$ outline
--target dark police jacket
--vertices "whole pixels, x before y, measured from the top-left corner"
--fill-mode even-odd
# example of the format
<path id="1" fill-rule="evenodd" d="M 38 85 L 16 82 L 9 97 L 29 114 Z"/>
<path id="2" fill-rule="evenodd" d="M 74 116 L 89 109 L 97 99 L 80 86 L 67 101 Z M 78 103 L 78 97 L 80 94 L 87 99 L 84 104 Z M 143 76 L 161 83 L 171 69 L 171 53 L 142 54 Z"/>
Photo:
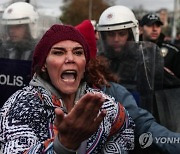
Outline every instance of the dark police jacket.
<path id="1" fill-rule="evenodd" d="M 174 45 L 169 42 L 165 41 L 164 40 L 164 36 L 165 38 L 164 34 L 161 33 L 157 43 L 156 43 L 160 49 L 161 53 L 161 54 L 164 58 L 164 66 L 173 72 L 176 77 L 180 78 L 180 49 Z M 142 42 L 142 35 L 140 35 L 140 39 Z"/>

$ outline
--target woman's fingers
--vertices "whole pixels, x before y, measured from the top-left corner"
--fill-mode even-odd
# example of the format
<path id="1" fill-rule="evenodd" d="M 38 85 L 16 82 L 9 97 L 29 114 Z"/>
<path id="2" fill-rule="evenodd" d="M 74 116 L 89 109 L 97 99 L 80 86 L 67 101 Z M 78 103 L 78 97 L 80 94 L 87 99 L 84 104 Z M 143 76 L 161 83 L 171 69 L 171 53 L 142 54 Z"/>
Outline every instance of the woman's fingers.
<path id="1" fill-rule="evenodd" d="M 86 119 L 98 114 L 99 110 L 103 104 L 104 100 L 104 98 L 100 95 L 102 94 L 97 94 L 89 93 L 85 95 L 78 101 L 78 102 L 74 107 L 73 112 L 74 116 L 78 118 L 81 116 L 83 116 L 85 120 Z"/>
<path id="2" fill-rule="evenodd" d="M 73 108 L 67 115 L 64 115 L 63 111 L 59 108 L 55 108 L 56 118 L 55 123 L 59 131 L 60 136 L 63 141 L 63 143 L 68 143 L 70 144 L 75 142 L 78 144 L 92 135 L 97 130 L 99 126 L 106 114 L 106 110 L 101 110 L 101 106 L 103 105 L 104 99 L 101 94 L 95 94 L 89 93 L 85 95 L 84 95 Z"/>
<path id="3" fill-rule="evenodd" d="M 90 123 L 90 124 L 94 122 L 94 119 L 98 117 L 98 116 L 102 117 L 102 113 L 100 112 L 101 108 L 102 104 L 103 106 L 104 99 L 101 94 L 97 94 L 89 93 L 85 95 L 84 95 L 67 115 L 66 118 L 66 124 L 69 124 L 69 121 L 71 125 L 75 124 L 82 125 Z M 56 123 L 61 123 L 64 119 L 64 115 L 63 111 L 59 108 L 57 108 L 55 109 L 56 117 Z M 102 118 L 101 122 L 103 120 Z"/>
<path id="4" fill-rule="evenodd" d="M 101 110 L 99 114 L 94 120 L 95 126 L 94 125 L 95 128 L 93 129 L 96 129 L 96 126 L 98 128 L 100 124 L 103 120 L 106 115 L 107 111 L 106 113 L 106 110 L 102 109 L 104 110 Z"/>
<path id="5" fill-rule="evenodd" d="M 59 124 L 61 124 L 64 118 L 64 113 L 60 108 L 56 108 L 55 111 L 56 116 L 55 120 L 55 124 L 58 128 Z"/>
<path id="6" fill-rule="evenodd" d="M 95 94 L 89 93 L 82 97 L 71 112 L 70 115 L 73 117 L 76 124 L 76 127 L 81 129 L 81 131 L 86 131 L 91 134 L 98 129 L 98 127 L 102 121 L 106 114 L 106 111 L 101 111 L 101 106 L 103 105 L 104 101 L 104 99 L 101 94 Z"/>

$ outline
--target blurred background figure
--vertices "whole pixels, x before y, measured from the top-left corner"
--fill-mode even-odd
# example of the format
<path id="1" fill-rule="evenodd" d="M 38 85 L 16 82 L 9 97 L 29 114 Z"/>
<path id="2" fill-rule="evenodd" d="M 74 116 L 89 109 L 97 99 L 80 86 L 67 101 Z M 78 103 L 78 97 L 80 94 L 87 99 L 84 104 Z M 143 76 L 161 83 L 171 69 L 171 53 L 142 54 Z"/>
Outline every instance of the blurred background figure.
<path id="1" fill-rule="evenodd" d="M 174 43 L 180 50 L 180 32 L 178 32 L 176 36 L 176 38 L 174 42 Z"/>
<path id="2" fill-rule="evenodd" d="M 125 6 L 118 5 L 107 8 L 101 15 L 97 27 L 98 32 L 99 32 L 101 48 L 99 50 L 99 54 L 105 56 L 108 60 L 110 64 L 110 67 L 113 73 L 118 75 L 120 79 L 119 83 L 128 89 L 134 97 L 138 105 L 143 108 L 154 114 L 155 113 L 154 108 L 154 98 L 155 85 L 158 85 L 158 87 L 162 87 L 163 67 L 163 59 L 157 51 L 157 45 L 153 43 L 149 42 L 139 42 L 139 24 L 132 10 Z"/>
<path id="3" fill-rule="evenodd" d="M 31 74 L 31 67 L 33 51 L 35 46 L 37 42 L 45 32 L 48 29 L 54 24 L 57 23 L 61 24 L 61 21 L 54 17 L 52 17 L 38 13 L 36 9 L 36 6 L 26 2 L 17 2 L 13 3 L 9 1 L 8 6 L 3 3 L 2 16 L 0 23 L 1 35 L 0 33 L 1 38 L 0 45 L 0 108 L 8 97 L 17 90 L 28 84 L 30 80 Z"/>
<path id="4" fill-rule="evenodd" d="M 176 58 L 178 57 L 177 54 L 179 54 L 180 50 L 175 46 L 164 40 L 165 39 L 165 35 L 162 32 L 162 26 L 163 24 L 160 19 L 159 16 L 154 13 L 149 13 L 145 15 L 141 18 L 140 25 L 142 33 L 140 36 L 140 40 L 145 41 L 150 41 L 157 44 L 160 49 L 161 53 L 164 58 L 164 66 L 176 76 L 179 78 L 180 78 L 180 60 Z"/>
<path id="5" fill-rule="evenodd" d="M 4 12 L 2 16 L 2 20 L 1 22 L 3 26 L 4 35 L 5 35 L 3 39 L 4 44 L 2 53 L 4 58 L 14 59 L 27 60 L 31 60 L 34 46 L 35 46 L 36 40 L 38 37 L 38 20 L 39 16 L 32 5 L 28 3 L 24 2 L 16 2 L 7 7 Z"/>
<path id="6" fill-rule="evenodd" d="M 137 90 L 135 85 L 136 83 L 135 79 L 136 73 L 136 69 L 132 69 L 137 67 L 137 59 L 135 55 L 135 50 L 131 51 L 134 44 L 139 41 L 139 32 L 138 21 L 135 16 L 133 12 L 128 8 L 124 6 L 118 5 L 107 8 L 105 11 L 104 10 L 100 17 L 97 26 L 97 30 L 99 33 L 99 37 L 100 37 L 99 41 L 100 46 L 98 46 L 99 50 L 99 54 L 105 56 L 109 61 L 111 70 L 121 78 L 120 83 L 133 93 Z"/>
<path id="7" fill-rule="evenodd" d="M 100 51 L 99 55 L 103 55 L 109 60 L 110 64 L 110 68 L 112 72 L 120 77 L 120 84 L 127 88 L 133 95 L 139 107 L 147 110 L 152 113 L 158 122 L 172 131 L 180 132 L 179 118 L 174 115 L 180 115 L 179 108 L 179 102 L 174 100 L 180 100 L 176 97 L 179 97 L 179 91 L 174 90 L 163 93 L 155 93 L 163 89 L 164 61 L 158 46 L 154 42 L 148 41 L 139 41 L 139 27 L 138 22 L 133 12 L 128 8 L 124 6 L 113 6 L 106 9 L 100 16 L 99 21 L 97 25 L 97 29 L 99 33 L 101 45 Z M 172 132 L 172 134 L 162 131 L 164 128 L 161 129 L 160 127 L 156 125 L 157 127 L 153 129 L 149 130 L 155 136 L 166 136 L 170 135 L 174 136 Z M 161 147 L 163 145 L 158 145 L 162 151 L 172 151 L 168 148 L 173 148 L 174 144 L 169 145 L 165 144 Z M 141 153 L 141 149 L 144 153 L 154 153 L 158 151 L 158 149 L 143 149 L 139 148 L 137 153 Z M 142 124 L 144 124 L 144 128 L 150 128 L 149 126 L 145 126 L 148 123 L 140 121 L 136 125 L 137 129 Z M 176 81 L 176 86 L 180 85 L 177 80 L 171 80 L 172 82 Z M 141 116 L 148 119 L 147 114 L 141 115 Z M 135 116 L 135 107 L 133 112 L 130 113 Z M 169 72 L 169 79 L 173 77 Z M 162 24 L 161 21 L 158 20 L 158 24 Z M 157 33 L 152 36 L 154 37 L 157 36 Z M 136 115 L 134 118 L 141 117 Z M 145 129 L 144 132 L 148 132 Z M 176 105 L 177 109 L 174 108 Z M 137 130 L 141 131 L 142 129 Z M 176 148 L 173 149 L 176 151 Z M 165 133 L 165 135 L 161 134 Z"/>
<path id="8" fill-rule="evenodd" d="M 123 6 L 113 6 L 106 9 L 101 15 L 98 22 L 97 29 L 99 33 L 101 45 L 101 50 L 100 54 L 105 56 L 109 61 L 111 70 L 120 77 L 120 84 L 127 88 L 133 95 L 138 105 L 152 113 L 158 122 L 173 131 L 178 132 L 180 131 L 180 119 L 176 117 L 180 114 L 179 96 L 180 92 L 180 81 L 173 70 L 173 68 L 171 72 L 171 66 L 173 66 L 175 70 L 179 71 L 179 62 L 178 60 L 180 56 L 178 56 L 180 52 L 170 51 L 173 50 L 178 50 L 176 47 L 163 41 L 161 48 L 157 42 L 161 31 L 161 27 L 162 23 L 159 18 L 155 15 L 146 16 L 141 23 L 142 28 L 142 34 L 144 37 L 143 41 L 139 41 L 139 35 L 138 22 L 136 18 L 131 10 Z"/>
<path id="9" fill-rule="evenodd" d="M 148 13 L 141 18 L 140 24 L 142 32 L 140 36 L 140 40 L 152 42 L 157 44 L 158 48 L 159 46 L 160 53 L 164 61 L 163 69 L 164 67 L 163 76 L 163 88 L 155 91 L 155 98 L 154 102 L 156 101 L 157 110 L 159 122 L 171 130 L 179 132 L 180 130 L 180 120 L 177 115 L 180 115 L 179 94 L 180 96 L 180 50 L 174 45 L 164 40 L 165 36 L 162 32 L 162 26 L 163 24 L 160 19 L 158 15 L 154 13 Z"/>
<path id="10" fill-rule="evenodd" d="M 0 22 L 2 18 L 2 15 L 4 11 L 7 7 L 7 6 L 11 4 L 11 0 L 5 0 L 7 1 L 2 2 L 4 1 L 1 1 L 0 6 Z M 2 45 L 2 41 L 3 33 L 2 35 L 3 31 L 3 30 L 1 22 L 0 23 L 0 46 Z"/>

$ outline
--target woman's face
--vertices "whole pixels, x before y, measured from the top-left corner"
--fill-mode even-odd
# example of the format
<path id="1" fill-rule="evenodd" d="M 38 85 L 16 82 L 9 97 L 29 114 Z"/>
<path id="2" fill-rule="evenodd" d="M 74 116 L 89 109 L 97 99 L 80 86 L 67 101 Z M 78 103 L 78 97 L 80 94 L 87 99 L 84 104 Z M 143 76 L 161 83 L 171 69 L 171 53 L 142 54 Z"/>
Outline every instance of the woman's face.
<path id="1" fill-rule="evenodd" d="M 86 63 L 85 54 L 82 45 L 77 42 L 69 40 L 65 40 L 60 42 L 53 45 L 46 59 L 45 67 L 46 67 L 52 83 L 62 94 L 74 94 L 77 90 L 82 79 L 84 75 Z"/>

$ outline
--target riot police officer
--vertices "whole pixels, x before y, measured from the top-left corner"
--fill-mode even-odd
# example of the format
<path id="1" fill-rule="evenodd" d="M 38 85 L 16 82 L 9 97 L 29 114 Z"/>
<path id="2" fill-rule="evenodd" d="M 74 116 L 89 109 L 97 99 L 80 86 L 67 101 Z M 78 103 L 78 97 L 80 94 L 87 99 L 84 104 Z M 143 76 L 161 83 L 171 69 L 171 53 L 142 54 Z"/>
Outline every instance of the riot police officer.
<path id="1" fill-rule="evenodd" d="M 32 5 L 28 3 L 24 2 L 17 2 L 10 5 L 5 9 L 3 14 L 1 23 L 4 29 L 3 48 L 0 54 L 4 53 L 1 57 L 10 59 L 31 60 L 34 46 L 35 46 L 36 40 L 38 37 L 38 20 L 39 16 Z"/>
<path id="2" fill-rule="evenodd" d="M 130 9 L 124 6 L 114 6 L 105 10 L 101 15 L 98 22 L 97 29 L 99 33 L 100 39 L 99 38 L 100 45 L 99 54 L 101 54 L 108 58 L 111 64 L 111 68 L 113 72 L 117 73 L 121 79 L 121 84 L 127 84 L 124 86 L 129 89 L 126 81 L 133 80 L 133 73 L 129 73 L 129 68 L 132 72 L 132 67 L 135 66 L 135 62 L 137 61 L 135 56 L 132 56 L 133 53 L 128 53 L 132 51 L 128 49 L 128 48 L 132 47 L 128 44 L 131 40 L 133 45 L 134 43 L 132 42 L 138 42 L 139 40 L 139 33 L 138 22 L 133 13 Z M 125 59 L 126 57 L 126 60 L 122 60 Z"/>
<path id="3" fill-rule="evenodd" d="M 32 57 L 35 45 L 48 28 L 49 29 L 54 23 L 63 24 L 56 18 L 38 13 L 34 6 L 28 3 L 24 2 L 16 2 L 12 3 L 4 10 L 0 24 L 2 35 L 0 34 L 2 41 L 0 45 L 0 108 L 9 96 L 16 91 L 24 86 L 28 84 L 31 78 L 31 67 Z"/>
<path id="4" fill-rule="evenodd" d="M 2 33 L 1 37 L 2 41 L 0 48 L 0 108 L 9 96 L 16 91 L 27 84 L 28 84 L 31 76 L 31 61 L 35 44 L 41 36 L 40 31 L 42 27 L 39 23 L 39 15 L 32 5 L 28 3 L 24 2 L 16 2 L 11 4 L 4 10 L 0 24 L 1 24 Z"/>
<path id="5" fill-rule="evenodd" d="M 139 35 L 138 22 L 133 12 L 128 8 L 124 6 L 119 5 L 107 8 L 101 15 L 98 22 L 97 27 L 97 31 L 99 32 L 100 40 L 100 45 L 101 43 L 99 54 L 103 55 L 109 60 L 110 64 L 110 69 L 115 73 L 119 75 L 120 79 L 120 84 L 123 84 L 128 90 L 132 90 L 136 86 L 142 85 L 144 89 L 141 94 L 147 93 L 147 95 L 144 95 L 147 99 L 143 102 L 148 105 L 149 97 L 146 97 L 149 92 L 145 90 L 148 88 L 149 90 L 154 89 L 155 74 L 157 73 L 158 76 L 163 76 L 163 59 L 159 52 L 159 48 L 154 43 L 148 42 L 139 42 Z M 175 136 L 179 138 L 180 134 L 176 133 L 170 131 L 156 122 L 152 115 L 147 111 L 142 109 L 141 107 L 137 107 L 132 101 L 124 102 L 120 97 L 123 92 L 121 88 L 116 85 L 115 87 L 106 88 L 105 92 L 113 96 L 118 100 L 122 102 L 134 120 L 136 125 L 135 136 L 136 139 L 139 139 L 140 135 L 145 132 L 151 132 L 153 139 L 153 143 L 150 147 L 142 148 L 138 149 L 138 143 L 136 144 L 135 148 L 137 148 L 133 153 L 158 153 L 161 151 L 164 153 L 179 153 L 180 149 L 178 144 L 169 144 L 165 143 L 163 144 L 155 142 L 155 137 L 159 138 L 164 137 L 171 137 Z M 146 80 L 148 84 L 145 84 L 144 79 Z M 141 81 L 138 84 L 137 81 Z M 140 90 L 136 88 L 135 90 Z"/>
<path id="6" fill-rule="evenodd" d="M 167 70 L 172 73 L 179 78 L 180 78 L 180 69 L 179 71 L 180 60 L 177 59 L 178 56 L 179 58 L 178 54 L 180 54 L 180 50 L 175 46 L 166 41 L 164 41 L 164 34 L 161 32 L 163 23 L 161 21 L 158 15 L 154 13 L 149 13 L 145 15 L 141 18 L 140 25 L 142 33 L 140 36 L 140 40 L 146 41 L 150 41 L 155 43 L 160 47 L 161 53 L 164 58 L 164 65 Z"/>

